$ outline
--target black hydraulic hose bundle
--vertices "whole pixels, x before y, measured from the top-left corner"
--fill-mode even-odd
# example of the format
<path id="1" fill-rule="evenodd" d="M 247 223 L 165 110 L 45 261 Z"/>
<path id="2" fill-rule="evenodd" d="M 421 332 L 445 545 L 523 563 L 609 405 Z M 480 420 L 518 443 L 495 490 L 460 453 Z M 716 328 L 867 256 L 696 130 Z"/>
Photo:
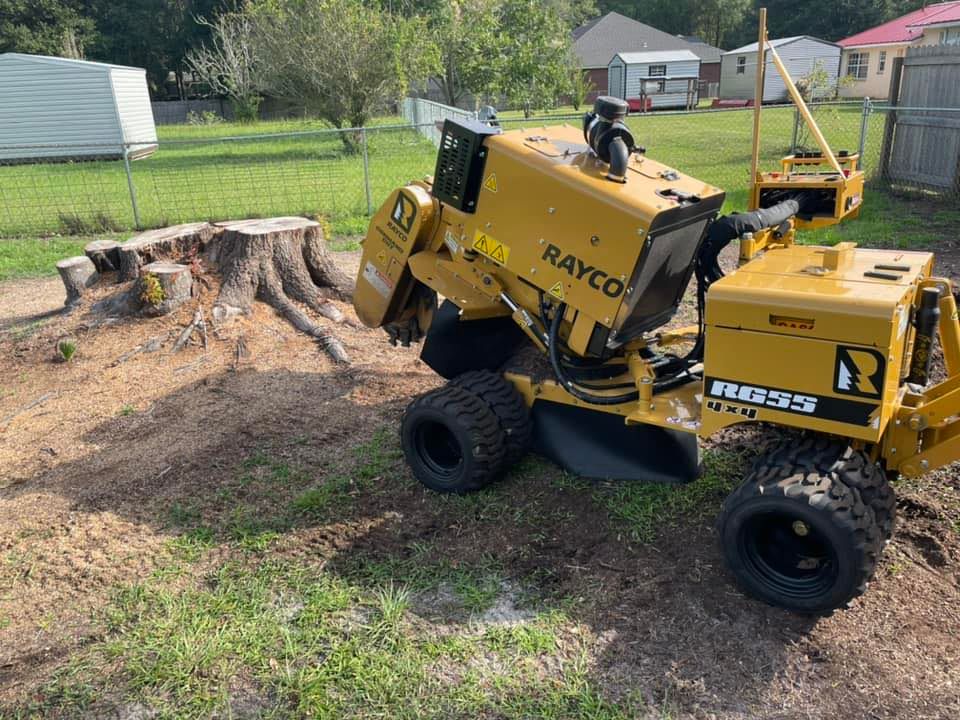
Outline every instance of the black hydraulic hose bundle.
<path id="1" fill-rule="evenodd" d="M 568 376 L 561 363 L 559 330 L 566 307 L 566 303 L 560 303 L 556 309 L 550 325 L 548 336 L 548 354 L 551 365 L 558 380 L 565 390 L 578 399 L 591 404 L 600 405 L 612 405 L 636 401 L 639 397 L 639 393 L 635 391 L 618 395 L 608 396 L 595 395 L 579 388 Z"/>
<path id="2" fill-rule="evenodd" d="M 587 392 L 587 388 L 601 390 L 609 390 L 636 386 L 623 383 L 605 386 L 588 383 L 579 383 L 570 376 L 561 356 L 559 331 L 567 305 L 561 302 L 557 307 L 551 320 L 548 333 L 548 355 L 553 371 L 561 385 L 573 396 L 587 403 L 597 405 L 612 405 L 635 401 L 640 398 L 637 390 L 616 395 L 598 395 Z M 664 357 L 653 365 L 660 371 L 675 361 L 681 362 L 682 368 L 661 378 L 658 372 L 658 378 L 654 383 L 653 390 L 654 394 L 691 382 L 696 378 L 687 372 L 689 365 L 678 358 Z M 542 305 L 543 321 L 546 319 L 545 309 Z"/>
<path id="3" fill-rule="evenodd" d="M 700 330 L 697 342 L 688 357 L 692 361 L 699 361 L 703 359 L 704 349 L 704 316 L 707 290 L 712 283 L 722 278 L 724 274 L 719 265 L 719 254 L 733 240 L 741 237 L 747 233 L 755 233 L 767 228 L 781 226 L 800 211 L 800 202 L 796 199 L 788 199 L 770 207 L 743 213 L 736 213 L 719 218 L 711 224 L 697 257 L 695 271 L 698 284 L 697 293 L 697 301 Z"/>

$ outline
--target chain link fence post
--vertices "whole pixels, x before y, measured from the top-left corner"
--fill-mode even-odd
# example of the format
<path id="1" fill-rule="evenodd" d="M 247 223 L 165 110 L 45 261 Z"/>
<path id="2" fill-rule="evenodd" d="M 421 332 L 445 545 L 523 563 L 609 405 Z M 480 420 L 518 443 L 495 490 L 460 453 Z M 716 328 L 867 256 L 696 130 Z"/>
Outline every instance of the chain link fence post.
<path id="1" fill-rule="evenodd" d="M 135 186 L 132 174 L 131 164 L 129 156 L 129 148 L 127 144 L 123 144 L 123 158 L 131 204 L 133 212 L 135 227 L 138 231 L 142 227 L 137 199 Z"/>
<path id="2" fill-rule="evenodd" d="M 859 154 L 858 166 L 860 170 L 865 170 L 865 157 L 866 141 L 869 128 L 869 119 L 872 112 L 872 105 L 870 97 L 864 97 L 861 115 L 861 120 L 859 144 L 858 150 Z"/>
<path id="3" fill-rule="evenodd" d="M 798 142 L 799 130 L 801 122 L 801 116 L 799 108 L 794 108 L 794 119 L 792 128 L 791 149 L 791 154 L 796 154 L 798 147 Z"/>
<path id="4" fill-rule="evenodd" d="M 373 208 L 371 182 L 369 161 L 368 140 L 366 128 L 360 128 L 361 138 L 361 143 L 363 164 L 365 193 L 367 210 L 367 216 L 370 217 L 373 213 Z"/>

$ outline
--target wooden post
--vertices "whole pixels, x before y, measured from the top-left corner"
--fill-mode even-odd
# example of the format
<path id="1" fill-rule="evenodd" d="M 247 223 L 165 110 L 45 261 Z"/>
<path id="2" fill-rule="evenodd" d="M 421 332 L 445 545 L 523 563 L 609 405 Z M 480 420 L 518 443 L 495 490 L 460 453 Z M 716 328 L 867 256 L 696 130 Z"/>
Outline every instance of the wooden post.
<path id="1" fill-rule="evenodd" d="M 890 157 L 893 150 L 893 140 L 897 117 L 896 105 L 899 105 L 899 100 L 903 70 L 904 59 L 900 57 L 893 58 L 890 84 L 888 96 L 888 104 L 891 108 L 888 112 L 885 121 L 884 133 L 878 170 L 879 177 L 884 181 L 887 177 Z"/>
<path id="2" fill-rule="evenodd" d="M 757 57 L 757 65 L 755 87 L 753 130 L 753 142 L 751 160 L 750 191 L 750 204 L 752 208 L 756 185 L 759 179 L 758 175 L 759 163 L 761 115 L 763 96 L 765 68 L 766 26 L 767 9 L 762 6 L 759 10 Z"/>

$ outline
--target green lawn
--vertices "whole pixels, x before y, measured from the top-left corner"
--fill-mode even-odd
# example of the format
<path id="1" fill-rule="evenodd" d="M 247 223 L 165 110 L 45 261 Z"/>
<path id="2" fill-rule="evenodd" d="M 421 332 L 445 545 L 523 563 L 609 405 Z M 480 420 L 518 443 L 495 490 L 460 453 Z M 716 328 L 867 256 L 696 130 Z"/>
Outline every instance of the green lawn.
<path id="1" fill-rule="evenodd" d="M 0 282 L 7 280 L 42 276 L 56 273 L 55 264 L 58 260 L 82 253 L 84 245 L 92 238 L 83 236 L 68 236 L 42 239 L 13 239 L 0 241 Z"/>
<path id="2" fill-rule="evenodd" d="M 294 214 L 327 216 L 338 236 L 363 234 L 368 220 L 363 154 L 347 148 L 339 137 L 314 120 L 229 124 L 160 127 L 162 148 L 153 156 L 133 163 L 133 176 L 142 224 L 150 227 L 189 221 Z M 131 231 L 134 225 L 129 190 L 122 162 L 93 162 L 0 167 L 0 239 L 0 280 L 44 273 L 56 259 L 76 250 L 82 243 L 65 238 Z M 727 191 L 726 212 L 741 210 L 746 206 L 753 112 L 737 110 L 690 115 L 657 113 L 631 117 L 628 122 L 649 155 Z M 375 208 L 398 185 L 433 172 L 436 150 L 430 142 L 410 128 L 398 128 L 400 118 L 380 118 L 367 133 L 371 202 Z M 847 236 L 865 244 L 922 243 L 935 239 L 941 228 L 917 221 L 903 234 L 903 223 L 912 224 L 910 205 L 870 191 L 861 221 L 807 236 L 806 240 L 831 242 Z M 774 169 L 790 146 L 794 113 L 791 108 L 764 109 L 761 166 Z M 859 139 L 860 107 L 852 105 L 821 107 L 815 112 L 833 148 L 855 150 Z M 871 116 L 864 161 L 868 172 L 877 165 L 884 117 L 879 113 Z M 503 121 L 506 128 L 535 128 L 556 118 L 523 119 L 507 112 Z M 53 235 L 64 237 L 42 242 L 8 240 L 20 237 L 47 237 Z"/>
<path id="3" fill-rule="evenodd" d="M 133 178 L 142 226 L 153 227 L 177 222 L 288 214 L 326 215 L 339 233 L 357 233 L 365 227 L 367 210 L 363 154 L 348 149 L 339 137 L 314 120 L 245 124 L 225 123 L 206 126 L 161 126 L 161 148 L 153 156 L 133 162 Z M 93 233 L 134 228 L 134 214 L 122 161 L 0 166 L 0 237 Z M 651 156 L 728 190 L 735 205 L 741 205 L 748 172 L 752 116 L 749 110 L 711 113 L 635 116 L 628 121 Z M 393 116 L 375 121 L 368 134 L 371 201 L 375 207 L 398 185 L 432 172 L 436 152 L 431 143 Z M 793 110 L 777 107 L 764 111 L 764 165 L 775 167 L 780 156 L 789 148 Z M 835 147 L 855 149 L 859 130 L 859 107 L 825 108 L 820 113 L 825 132 Z M 874 116 L 868 164 L 874 164 L 882 119 Z M 504 121 L 507 128 L 543 123 L 546 119 L 528 120 L 508 116 Z"/>

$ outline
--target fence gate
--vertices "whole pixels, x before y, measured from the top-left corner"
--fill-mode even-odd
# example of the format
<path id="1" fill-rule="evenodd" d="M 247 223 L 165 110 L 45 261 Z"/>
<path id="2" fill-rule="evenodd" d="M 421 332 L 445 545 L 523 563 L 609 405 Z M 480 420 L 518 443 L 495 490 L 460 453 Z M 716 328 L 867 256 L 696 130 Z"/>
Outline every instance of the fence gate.
<path id="1" fill-rule="evenodd" d="M 960 46 L 931 46 L 910 48 L 902 62 L 902 73 L 899 79 L 899 97 L 895 92 L 897 83 L 895 78 L 890 101 L 897 106 L 887 136 L 889 144 L 884 153 L 886 175 L 889 180 L 921 185 L 928 188 L 956 191 L 960 185 Z"/>

